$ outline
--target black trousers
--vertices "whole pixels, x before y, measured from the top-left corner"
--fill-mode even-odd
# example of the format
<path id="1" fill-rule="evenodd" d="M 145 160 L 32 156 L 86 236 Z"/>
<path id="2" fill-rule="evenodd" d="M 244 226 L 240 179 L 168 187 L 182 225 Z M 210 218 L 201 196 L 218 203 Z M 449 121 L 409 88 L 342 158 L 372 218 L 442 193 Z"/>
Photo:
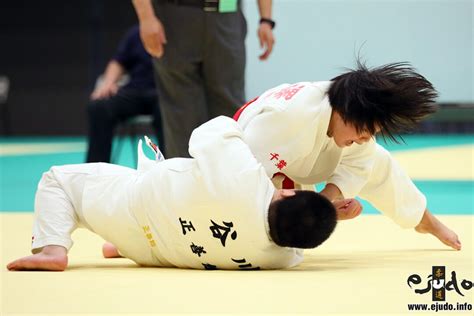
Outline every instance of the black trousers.
<path id="1" fill-rule="evenodd" d="M 152 114 L 154 117 L 153 125 L 156 133 L 160 149 L 164 153 L 164 142 L 158 98 L 155 91 L 144 91 L 128 89 L 120 89 L 117 94 L 109 98 L 100 100 L 92 101 L 88 106 L 88 118 L 89 122 L 88 137 L 88 150 L 86 162 L 110 162 L 113 136 L 115 127 L 120 123 L 138 115 L 145 114 Z"/>

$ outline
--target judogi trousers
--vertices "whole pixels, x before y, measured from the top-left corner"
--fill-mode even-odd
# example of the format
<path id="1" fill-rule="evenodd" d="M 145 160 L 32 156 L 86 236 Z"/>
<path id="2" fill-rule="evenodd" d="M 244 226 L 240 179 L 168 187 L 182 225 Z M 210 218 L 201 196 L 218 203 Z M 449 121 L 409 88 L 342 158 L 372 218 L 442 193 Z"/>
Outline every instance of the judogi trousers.
<path id="1" fill-rule="evenodd" d="M 59 245 L 69 250 L 73 244 L 71 235 L 76 228 L 83 227 L 99 235 L 116 246 L 122 255 L 142 265 L 155 265 L 155 259 L 151 253 L 147 240 L 133 213 L 129 210 L 126 197 L 118 190 L 116 197 L 110 196 L 111 204 L 123 205 L 123 207 L 111 207 L 100 212 L 87 212 L 83 207 L 84 200 L 83 195 L 89 176 L 110 177 L 112 186 L 116 188 L 127 184 L 128 179 L 133 181 L 136 170 L 115 165 L 96 163 L 90 163 L 52 167 L 49 171 L 44 173 L 39 183 L 35 199 L 35 208 L 32 244 L 32 252 L 37 253 L 44 247 L 48 245 Z"/>

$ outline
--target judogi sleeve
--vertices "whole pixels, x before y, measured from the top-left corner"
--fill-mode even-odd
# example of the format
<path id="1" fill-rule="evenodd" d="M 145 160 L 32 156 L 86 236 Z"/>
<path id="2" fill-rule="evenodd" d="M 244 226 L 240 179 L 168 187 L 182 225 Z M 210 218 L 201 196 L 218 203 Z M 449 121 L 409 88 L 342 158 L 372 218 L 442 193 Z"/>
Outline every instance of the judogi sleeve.
<path id="1" fill-rule="evenodd" d="M 368 182 L 364 187 L 359 194 L 360 197 L 367 200 L 376 208 L 385 215 L 392 219 L 396 223 L 402 227 L 407 228 L 413 228 L 421 221 L 427 204 L 426 198 L 422 192 L 418 189 L 406 173 L 388 151 L 376 143 L 375 157 L 371 175 Z"/>
<path id="2" fill-rule="evenodd" d="M 353 144 L 344 151 L 341 162 L 331 177 L 329 178 L 328 183 L 332 183 L 338 186 L 345 198 L 359 196 L 368 201 L 381 212 L 393 220 L 402 227 L 409 228 L 415 227 L 420 221 L 426 207 L 426 198 L 416 187 L 408 176 L 391 156 L 389 152 L 373 141 L 360 145 Z"/>
<path id="3" fill-rule="evenodd" d="M 344 198 L 352 198 L 356 196 L 366 184 L 373 169 L 375 148 L 376 144 L 374 139 L 373 139 L 361 145 L 355 143 L 348 147 L 344 148 L 340 162 L 333 173 L 326 182 L 331 183 L 337 186 L 340 190 Z"/>

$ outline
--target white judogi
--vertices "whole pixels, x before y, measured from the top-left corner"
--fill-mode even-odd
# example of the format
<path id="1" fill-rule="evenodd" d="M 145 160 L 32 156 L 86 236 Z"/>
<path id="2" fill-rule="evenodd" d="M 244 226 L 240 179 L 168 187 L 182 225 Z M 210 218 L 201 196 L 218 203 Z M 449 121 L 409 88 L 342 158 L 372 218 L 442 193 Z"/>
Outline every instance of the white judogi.
<path id="1" fill-rule="evenodd" d="M 79 225 L 83 225 L 117 246 L 121 254 L 143 265 L 204 269 L 274 269 L 292 267 L 303 260 L 303 250 L 276 246 L 270 239 L 267 218 L 268 208 L 275 189 L 260 163 L 254 158 L 247 145 L 242 140 L 242 130 L 234 120 L 224 117 L 219 117 L 204 124 L 193 132 L 190 141 L 190 154 L 195 159 L 175 158 L 155 164 L 145 158 L 139 149 L 139 170 L 105 164 L 85 164 L 54 167 L 44 175 L 38 189 L 35 208 L 36 216 L 33 245 L 34 251 L 49 244 L 61 245 L 69 249 L 72 244 L 70 233 Z"/>
<path id="2" fill-rule="evenodd" d="M 333 139 L 326 136 L 332 111 L 327 93 L 331 82 L 301 82 L 294 84 L 284 84 L 267 91 L 244 108 L 237 120 L 244 130 L 244 140 L 250 147 L 258 161 L 262 162 L 269 177 L 280 172 L 299 184 L 313 184 L 325 181 L 337 185 L 346 199 L 359 196 L 369 201 L 379 210 L 403 227 L 411 228 L 419 224 L 426 206 L 426 199 L 386 150 L 376 143 L 374 139 L 361 145 L 355 143 L 349 147 L 341 148 L 337 147 Z M 282 184 L 274 183 L 277 187 Z"/>

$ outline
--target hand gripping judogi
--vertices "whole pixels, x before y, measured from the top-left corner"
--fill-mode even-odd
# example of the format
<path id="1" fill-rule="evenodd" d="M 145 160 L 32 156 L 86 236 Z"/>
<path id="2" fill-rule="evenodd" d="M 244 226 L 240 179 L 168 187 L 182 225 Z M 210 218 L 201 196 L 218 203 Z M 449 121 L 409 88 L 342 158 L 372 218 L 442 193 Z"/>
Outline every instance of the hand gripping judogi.
<path id="1" fill-rule="evenodd" d="M 284 84 L 269 90 L 243 107 L 235 116 L 244 131 L 243 140 L 249 145 L 257 160 L 262 163 L 269 177 L 282 173 L 295 182 L 301 184 L 313 184 L 325 181 L 337 185 L 345 198 L 360 197 L 367 200 L 385 215 L 389 217 L 402 227 L 413 228 L 419 223 L 426 207 L 426 199 L 396 162 L 384 148 L 377 144 L 374 139 L 361 145 L 354 143 L 351 147 L 338 148 L 331 137 L 326 136 L 332 111 L 327 93 L 331 82 L 302 82 L 294 84 Z M 273 178 L 276 186 L 281 187 L 282 176 Z"/>
<path id="2" fill-rule="evenodd" d="M 276 246 L 270 239 L 267 218 L 268 207 L 275 189 L 262 166 L 253 156 L 247 145 L 242 140 L 242 131 L 239 125 L 230 118 L 218 117 L 196 129 L 191 136 L 189 150 L 193 159 L 180 158 L 170 159 L 157 163 L 146 158 L 139 143 L 139 161 L 138 170 L 102 163 L 72 165 L 53 167 L 43 175 L 38 187 L 36 198 L 32 248 L 34 253 L 47 245 L 59 245 L 68 249 L 72 246 L 71 233 L 79 226 L 84 226 L 115 245 L 123 256 L 127 257 L 142 265 L 206 269 L 274 269 L 291 267 L 301 262 L 303 257 L 301 250 Z"/>

